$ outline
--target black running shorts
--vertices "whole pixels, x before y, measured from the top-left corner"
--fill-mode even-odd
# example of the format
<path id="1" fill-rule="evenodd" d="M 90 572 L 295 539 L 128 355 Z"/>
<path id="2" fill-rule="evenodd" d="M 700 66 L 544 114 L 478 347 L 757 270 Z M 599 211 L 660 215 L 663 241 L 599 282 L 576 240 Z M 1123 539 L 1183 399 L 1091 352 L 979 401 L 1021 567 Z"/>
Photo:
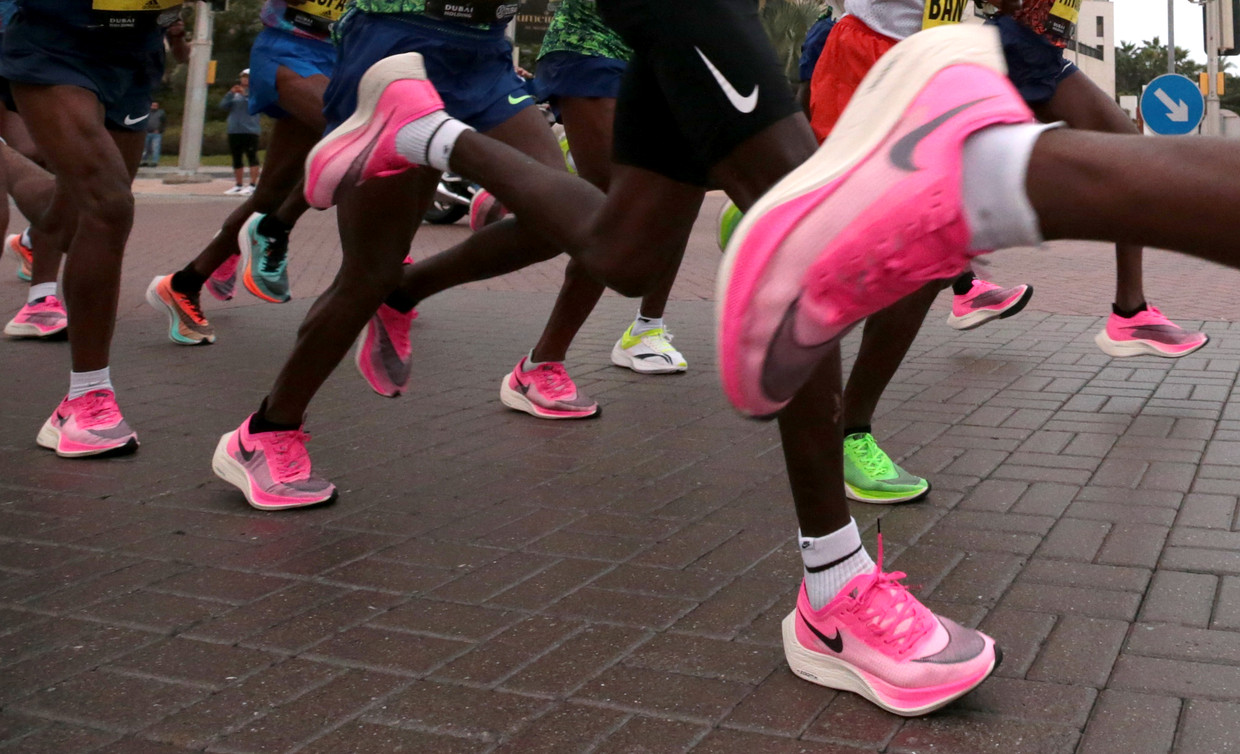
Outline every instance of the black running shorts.
<path id="1" fill-rule="evenodd" d="M 614 155 L 616 162 L 645 169 L 685 183 L 706 187 L 710 170 L 744 141 L 781 119 L 798 112 L 790 85 L 759 20 L 757 0 L 597 0 L 598 9 L 606 22 L 635 50 L 621 85 L 614 128 Z"/>

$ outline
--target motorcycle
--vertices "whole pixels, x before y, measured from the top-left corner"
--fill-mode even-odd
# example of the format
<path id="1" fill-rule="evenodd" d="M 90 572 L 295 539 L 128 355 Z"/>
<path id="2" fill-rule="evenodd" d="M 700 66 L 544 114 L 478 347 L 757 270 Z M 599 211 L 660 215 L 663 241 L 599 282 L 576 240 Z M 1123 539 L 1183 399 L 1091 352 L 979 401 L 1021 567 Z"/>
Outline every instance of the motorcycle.
<path id="1" fill-rule="evenodd" d="M 468 214 L 472 198 L 482 189 L 477 185 L 453 173 L 448 172 L 441 175 L 432 204 L 424 216 L 424 221 L 434 224 L 452 224 Z"/>

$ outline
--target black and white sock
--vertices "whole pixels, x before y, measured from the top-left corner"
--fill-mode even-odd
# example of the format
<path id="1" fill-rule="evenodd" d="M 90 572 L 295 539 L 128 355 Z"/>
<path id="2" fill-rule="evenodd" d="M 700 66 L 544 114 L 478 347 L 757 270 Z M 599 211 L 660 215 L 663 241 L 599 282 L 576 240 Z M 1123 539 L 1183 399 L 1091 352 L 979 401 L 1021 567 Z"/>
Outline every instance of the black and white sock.
<path id="1" fill-rule="evenodd" d="M 847 583 L 857 576 L 874 571 L 875 564 L 864 548 L 855 519 L 850 519 L 850 524 L 825 536 L 814 538 L 799 536 L 799 543 L 805 570 L 804 577 L 806 590 L 812 609 L 819 610 L 833 599 Z"/>

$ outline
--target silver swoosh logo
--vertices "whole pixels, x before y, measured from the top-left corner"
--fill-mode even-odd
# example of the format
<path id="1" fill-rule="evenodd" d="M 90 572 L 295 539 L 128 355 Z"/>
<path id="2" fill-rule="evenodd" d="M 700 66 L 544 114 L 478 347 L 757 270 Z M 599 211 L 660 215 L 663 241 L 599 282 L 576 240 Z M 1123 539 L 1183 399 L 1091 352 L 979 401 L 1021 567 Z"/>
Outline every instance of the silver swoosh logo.
<path id="1" fill-rule="evenodd" d="M 993 97 L 985 97 L 962 104 L 942 114 L 930 121 L 909 132 L 895 143 L 890 150 L 890 159 L 896 167 L 907 172 L 915 172 L 921 169 L 913 161 L 913 155 L 918 145 L 934 131 L 957 114 Z"/>
<path id="2" fill-rule="evenodd" d="M 725 95 L 734 108 L 742 113 L 751 113 L 755 109 L 758 99 L 758 87 L 756 83 L 750 94 L 742 96 L 696 45 L 695 49 L 719 85 Z"/>

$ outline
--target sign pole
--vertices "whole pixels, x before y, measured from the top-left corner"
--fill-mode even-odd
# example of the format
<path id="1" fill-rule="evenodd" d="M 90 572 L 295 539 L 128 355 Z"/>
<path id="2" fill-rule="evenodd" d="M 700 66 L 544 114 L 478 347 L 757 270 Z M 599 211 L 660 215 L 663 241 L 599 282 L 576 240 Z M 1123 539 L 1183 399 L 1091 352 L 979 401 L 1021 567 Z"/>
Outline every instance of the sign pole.
<path id="1" fill-rule="evenodd" d="M 1176 73 L 1176 57 L 1174 35 L 1174 0 L 1167 0 L 1168 10 L 1167 54 L 1167 72 L 1172 74 Z"/>
<path id="2" fill-rule="evenodd" d="M 194 30 L 187 76 L 185 104 L 184 108 L 178 161 L 179 175 L 174 178 L 179 182 L 196 182 L 200 177 L 196 175 L 200 166 L 207 93 L 207 81 L 211 55 L 213 14 L 208 2 L 201 0 L 196 2 Z M 201 177 L 204 181 L 210 178 Z"/>
<path id="3" fill-rule="evenodd" d="M 1207 65 L 1208 89 L 1205 106 L 1205 117 L 1203 125 L 1203 134 L 1209 136 L 1221 136 L 1220 101 L 1217 86 L 1219 67 L 1219 56 L 1221 37 L 1221 16 L 1219 0 L 1207 0 L 1206 9 L 1206 36 L 1208 63 Z"/>

